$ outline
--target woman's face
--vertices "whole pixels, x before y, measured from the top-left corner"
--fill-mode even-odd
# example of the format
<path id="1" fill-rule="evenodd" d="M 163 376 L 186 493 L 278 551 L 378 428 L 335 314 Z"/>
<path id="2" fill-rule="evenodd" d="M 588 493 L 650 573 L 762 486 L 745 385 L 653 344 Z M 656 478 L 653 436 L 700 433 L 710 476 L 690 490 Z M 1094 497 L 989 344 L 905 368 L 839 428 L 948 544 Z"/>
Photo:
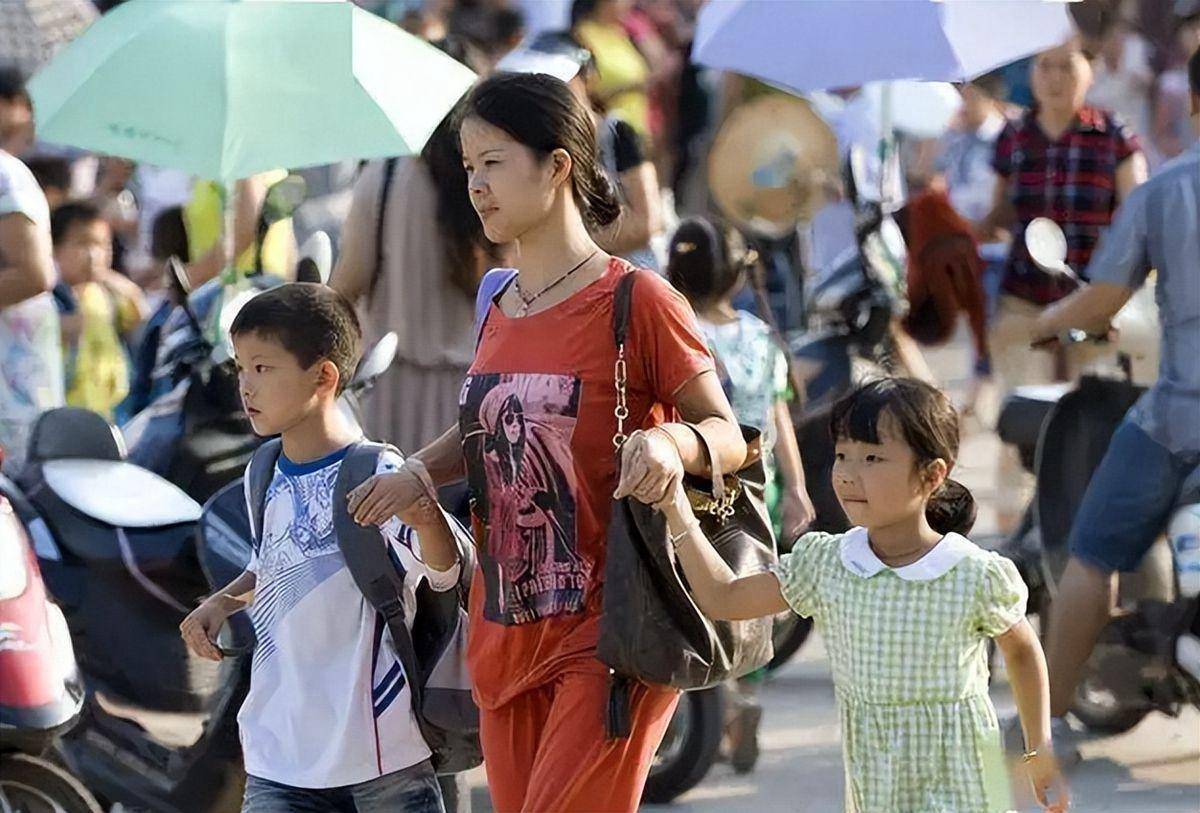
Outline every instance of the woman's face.
<path id="1" fill-rule="evenodd" d="M 498 244 L 509 243 L 544 221 L 553 207 L 559 188 L 569 177 L 570 160 L 564 150 L 543 158 L 502 130 L 472 115 L 463 122 L 460 134 L 462 151 L 470 199 L 479 216 L 487 239 Z"/>
<path id="2" fill-rule="evenodd" d="M 1086 95 L 1092 84 L 1093 74 L 1091 66 L 1083 52 L 1075 45 L 1069 44 L 1039 54 L 1035 59 L 1031 77 L 1033 93 L 1039 105 L 1050 110 L 1077 110 L 1083 106 Z"/>

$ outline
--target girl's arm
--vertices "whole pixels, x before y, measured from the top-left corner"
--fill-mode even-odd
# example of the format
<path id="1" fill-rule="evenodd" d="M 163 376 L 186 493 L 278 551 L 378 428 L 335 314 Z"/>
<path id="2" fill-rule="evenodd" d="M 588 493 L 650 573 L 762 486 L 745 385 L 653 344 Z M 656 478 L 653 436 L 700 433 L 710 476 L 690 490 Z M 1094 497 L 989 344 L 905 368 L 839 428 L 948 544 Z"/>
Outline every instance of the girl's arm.
<path id="1" fill-rule="evenodd" d="M 785 527 L 782 532 L 789 536 L 801 533 L 815 518 L 815 510 L 808 494 L 801 455 L 787 402 L 781 398 L 775 403 L 774 414 L 776 432 L 775 457 L 785 485 L 783 501 Z"/>
<path id="2" fill-rule="evenodd" d="M 790 609 L 781 592 L 779 580 L 773 573 L 764 572 L 738 578 L 715 550 L 701 530 L 682 485 L 677 485 L 671 497 L 657 507 L 664 513 L 676 555 L 683 568 L 694 597 L 701 610 L 710 618 L 718 620 L 736 620 L 758 618 L 773 615 Z"/>
<path id="3" fill-rule="evenodd" d="M 1017 705 L 1028 754 L 1025 763 L 1039 803 L 1048 810 L 1066 810 L 1069 804 L 1068 791 L 1054 755 L 1051 738 L 1048 675 L 1044 654 L 1036 635 L 1027 620 L 1023 618 L 1009 630 L 994 638 L 1004 657 L 1007 672 Z"/>

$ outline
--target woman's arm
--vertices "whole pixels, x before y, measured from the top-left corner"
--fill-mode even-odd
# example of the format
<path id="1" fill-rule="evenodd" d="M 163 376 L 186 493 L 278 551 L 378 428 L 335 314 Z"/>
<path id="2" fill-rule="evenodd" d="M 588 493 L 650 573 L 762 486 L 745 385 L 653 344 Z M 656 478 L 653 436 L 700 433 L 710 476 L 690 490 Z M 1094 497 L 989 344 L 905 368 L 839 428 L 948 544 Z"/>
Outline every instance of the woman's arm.
<path id="1" fill-rule="evenodd" d="M 329 286 L 343 295 L 353 303 L 369 293 L 378 258 L 372 256 L 376 245 L 375 230 L 378 217 L 379 195 L 382 178 L 377 166 L 377 161 L 365 166 L 355 183 L 351 207 L 343 224 L 339 242 L 340 250 L 338 259 L 329 279 Z"/>
<path id="2" fill-rule="evenodd" d="M 367 480 L 348 494 L 348 509 L 360 525 L 377 525 L 408 510 L 419 497 L 427 495 L 436 502 L 435 488 L 460 480 L 465 471 L 459 427 L 456 423 L 436 440 L 408 458 L 399 471 L 377 474 Z"/>
<path id="3" fill-rule="evenodd" d="M 620 174 L 620 182 L 626 198 L 621 217 L 608 229 L 606 234 L 598 235 L 598 242 L 608 253 L 620 255 L 646 246 L 650 239 L 662 229 L 661 201 L 659 195 L 657 173 L 652 162 L 646 161 Z"/>
<path id="4" fill-rule="evenodd" d="M 684 570 L 693 596 L 702 611 L 713 620 L 737 620 L 757 618 L 773 615 L 790 609 L 781 593 L 779 580 L 774 574 L 765 572 L 739 578 L 734 574 L 705 537 L 694 514 L 682 485 L 677 485 L 668 501 L 657 506 L 667 518 L 668 530 L 678 559 Z"/>
<path id="5" fill-rule="evenodd" d="M 997 176 L 993 189 L 991 210 L 975 227 L 977 240 L 984 243 L 996 241 L 1000 231 L 1012 225 L 1015 220 L 1015 210 L 1008 193 L 1008 179 L 1003 176 Z"/>
<path id="6" fill-rule="evenodd" d="M 1022 618 L 1016 625 L 995 639 L 1004 657 L 1006 669 L 1018 709 L 1028 754 L 1025 763 L 1038 800 L 1046 808 L 1052 810 L 1066 810 L 1069 802 L 1067 789 L 1054 756 L 1051 738 L 1048 675 L 1044 654 L 1036 635 L 1026 619 Z M 1048 795 L 1049 790 L 1053 790 L 1053 802 Z"/>

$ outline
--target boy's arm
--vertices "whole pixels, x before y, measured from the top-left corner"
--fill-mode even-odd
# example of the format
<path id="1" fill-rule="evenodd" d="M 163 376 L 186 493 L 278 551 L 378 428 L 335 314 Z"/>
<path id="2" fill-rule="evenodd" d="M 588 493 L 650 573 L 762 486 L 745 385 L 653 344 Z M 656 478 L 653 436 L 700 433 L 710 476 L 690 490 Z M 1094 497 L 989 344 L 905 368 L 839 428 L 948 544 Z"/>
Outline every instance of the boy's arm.
<path id="1" fill-rule="evenodd" d="M 246 570 L 224 588 L 211 595 L 205 602 L 212 602 L 226 612 L 227 616 L 246 608 L 253 603 L 256 587 L 256 574 L 250 570 Z"/>
<path id="2" fill-rule="evenodd" d="M 733 620 L 758 618 L 776 614 L 790 609 L 781 592 L 779 579 L 773 573 L 765 572 L 738 578 L 715 550 L 701 530 L 683 488 L 680 484 L 670 499 L 659 507 L 666 517 L 671 541 L 699 607 L 710 619 Z"/>

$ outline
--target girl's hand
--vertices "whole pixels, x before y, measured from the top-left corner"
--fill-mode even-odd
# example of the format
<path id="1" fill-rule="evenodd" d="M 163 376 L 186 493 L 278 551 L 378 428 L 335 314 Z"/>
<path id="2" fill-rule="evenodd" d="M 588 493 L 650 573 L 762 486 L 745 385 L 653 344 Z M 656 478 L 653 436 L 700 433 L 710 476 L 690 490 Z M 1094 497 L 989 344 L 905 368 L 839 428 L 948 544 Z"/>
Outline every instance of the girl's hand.
<path id="1" fill-rule="evenodd" d="M 816 518 L 815 510 L 807 493 L 804 489 L 786 488 L 781 496 L 782 528 L 783 534 L 786 539 L 794 539 L 806 530 Z"/>
<path id="2" fill-rule="evenodd" d="M 361 525 L 381 525 L 395 516 L 403 516 L 426 491 L 416 474 L 402 470 L 376 474 L 351 491 L 347 496 L 349 510 L 356 522 Z"/>
<path id="3" fill-rule="evenodd" d="M 630 496 L 648 505 L 657 505 L 672 494 L 672 490 L 681 483 L 684 472 L 683 465 L 678 448 L 665 429 L 656 429 L 649 431 L 635 431 L 626 442 L 621 451 L 621 476 L 614 495 L 615 500 Z"/>
<path id="4" fill-rule="evenodd" d="M 1043 747 L 1039 748 L 1037 754 L 1023 764 L 1030 781 L 1036 798 L 1042 808 L 1053 813 L 1063 813 L 1069 809 L 1070 805 L 1069 789 L 1053 751 L 1053 747 L 1048 743 Z"/>

